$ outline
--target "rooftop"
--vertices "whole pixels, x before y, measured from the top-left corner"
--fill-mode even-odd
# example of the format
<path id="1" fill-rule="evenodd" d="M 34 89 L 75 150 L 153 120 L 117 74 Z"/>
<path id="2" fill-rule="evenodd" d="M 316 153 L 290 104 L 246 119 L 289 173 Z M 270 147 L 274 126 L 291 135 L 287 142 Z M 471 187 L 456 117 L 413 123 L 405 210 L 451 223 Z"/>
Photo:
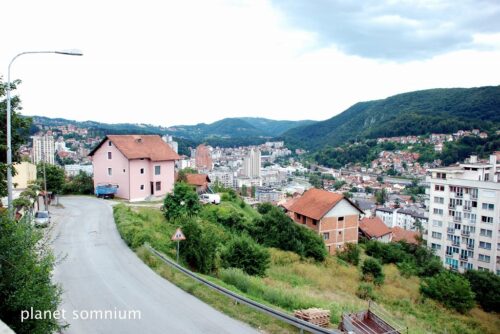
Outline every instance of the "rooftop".
<path id="1" fill-rule="evenodd" d="M 366 218 L 361 219 L 359 223 L 359 227 L 362 232 L 366 235 L 371 238 L 373 237 L 378 238 L 391 233 L 391 229 L 384 224 L 381 219 L 377 217 L 373 217 L 369 218 L 365 217 Z"/>

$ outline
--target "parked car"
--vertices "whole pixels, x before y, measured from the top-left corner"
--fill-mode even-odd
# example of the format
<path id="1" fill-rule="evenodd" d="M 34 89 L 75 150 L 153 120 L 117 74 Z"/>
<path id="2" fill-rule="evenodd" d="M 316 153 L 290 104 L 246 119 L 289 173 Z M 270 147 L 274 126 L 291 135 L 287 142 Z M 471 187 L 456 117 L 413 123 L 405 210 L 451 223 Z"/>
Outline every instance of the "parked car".
<path id="1" fill-rule="evenodd" d="M 49 225 L 50 223 L 50 215 L 48 211 L 39 211 L 35 213 L 34 220 L 34 225 L 38 227 L 45 227 Z"/>
<path id="2" fill-rule="evenodd" d="M 215 204 L 220 204 L 220 201 L 221 199 L 219 194 L 209 194 L 208 193 L 200 195 L 200 200 L 201 202 L 206 204 L 210 203 Z"/>

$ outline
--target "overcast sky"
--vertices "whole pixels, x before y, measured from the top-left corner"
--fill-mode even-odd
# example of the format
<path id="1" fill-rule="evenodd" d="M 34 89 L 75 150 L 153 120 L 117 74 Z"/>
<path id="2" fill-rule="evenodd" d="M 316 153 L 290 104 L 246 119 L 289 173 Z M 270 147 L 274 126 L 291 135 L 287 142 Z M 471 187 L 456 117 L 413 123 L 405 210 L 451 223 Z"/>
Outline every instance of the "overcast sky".
<path id="1" fill-rule="evenodd" d="M 53 55 L 27 55 L 16 59 L 10 75 L 23 81 L 17 92 L 23 101 L 23 114 L 114 123 L 125 122 L 170 125 L 208 123 L 227 117 L 249 116 L 296 120 L 301 119 L 324 120 L 341 112 L 356 102 L 383 98 L 406 91 L 442 87 L 470 87 L 500 84 L 500 0 L 388 0 L 384 1 L 316 0 L 190 0 L 164 1 L 58 0 L 17 0 L 2 2 L 2 41 L 0 45 L 0 74 L 6 79 L 9 60 L 20 51 L 78 48 L 84 51 L 84 57 Z"/>

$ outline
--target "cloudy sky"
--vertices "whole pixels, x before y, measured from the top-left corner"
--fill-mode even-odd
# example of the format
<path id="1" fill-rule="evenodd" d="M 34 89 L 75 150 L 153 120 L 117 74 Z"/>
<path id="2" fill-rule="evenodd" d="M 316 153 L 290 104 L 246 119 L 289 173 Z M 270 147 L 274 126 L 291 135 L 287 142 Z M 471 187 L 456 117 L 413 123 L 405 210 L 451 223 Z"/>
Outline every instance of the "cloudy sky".
<path id="1" fill-rule="evenodd" d="M 23 102 L 23 114 L 114 123 L 125 122 L 165 125 L 208 123 L 225 117 L 254 116 L 276 119 L 327 119 L 341 112 L 356 102 L 383 98 L 407 91 L 440 87 L 469 87 L 500 84 L 500 0 L 388 0 L 384 1 L 314 0 L 186 0 L 179 1 L 129 0 L 114 1 L 79 0 L 17 0 L 2 3 L 2 42 L 0 46 L 0 75 L 6 79 L 9 60 L 20 51 L 80 48 L 86 54 L 82 57 L 51 55 L 26 55 L 16 59 L 10 76 L 24 80 L 18 90 Z"/>

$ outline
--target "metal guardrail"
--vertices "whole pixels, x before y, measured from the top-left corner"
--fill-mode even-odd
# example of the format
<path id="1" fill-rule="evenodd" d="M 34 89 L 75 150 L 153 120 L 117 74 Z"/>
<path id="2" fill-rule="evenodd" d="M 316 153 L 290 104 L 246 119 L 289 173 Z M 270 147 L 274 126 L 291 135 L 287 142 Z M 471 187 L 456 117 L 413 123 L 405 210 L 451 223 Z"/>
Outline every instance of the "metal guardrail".
<path id="1" fill-rule="evenodd" d="M 280 311 L 274 309 L 237 294 L 229 290 L 207 280 L 199 276 L 168 258 L 150 246 L 148 245 L 144 245 L 147 249 L 167 264 L 177 269 L 186 275 L 212 289 L 238 302 L 242 303 L 259 311 L 267 314 L 275 318 L 285 322 L 298 328 L 314 334 L 341 334 L 341 331 L 324 328 L 315 325 L 306 321 L 299 319 Z"/>

